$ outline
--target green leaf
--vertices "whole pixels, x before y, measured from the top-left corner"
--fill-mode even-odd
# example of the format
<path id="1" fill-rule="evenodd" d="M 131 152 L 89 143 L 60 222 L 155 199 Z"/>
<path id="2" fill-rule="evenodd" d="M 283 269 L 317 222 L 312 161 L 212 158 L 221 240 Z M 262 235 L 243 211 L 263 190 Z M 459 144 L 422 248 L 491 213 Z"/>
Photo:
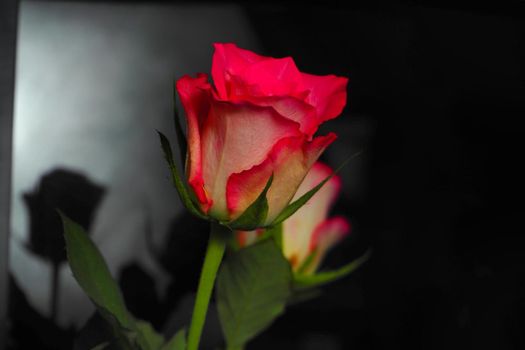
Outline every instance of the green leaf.
<path id="1" fill-rule="evenodd" d="M 136 343 L 137 336 L 137 332 L 135 330 L 135 324 L 136 323 L 132 322 L 129 327 L 123 326 L 112 313 L 102 306 L 95 304 L 97 310 L 102 317 L 109 325 L 111 330 L 112 336 L 111 341 L 110 348 L 113 348 L 125 350 L 141 350 Z"/>
<path id="2" fill-rule="evenodd" d="M 220 321 L 229 349 L 243 348 L 244 344 L 266 328 L 284 311 L 286 302 L 291 294 L 291 284 L 292 274 L 290 266 L 273 240 L 266 240 L 252 246 L 242 249 L 225 260 L 219 274 L 217 281 L 217 302 Z"/>
<path id="3" fill-rule="evenodd" d="M 63 223 L 67 255 L 70 267 L 76 280 L 84 291 L 96 305 L 105 310 L 114 317 L 122 327 L 132 329 L 134 325 L 125 306 L 124 301 L 117 283 L 113 279 L 102 255 L 81 226 L 71 220 L 59 211 Z M 106 318 L 108 317 L 102 313 Z"/>
<path id="4" fill-rule="evenodd" d="M 157 131 L 159 135 L 160 140 L 164 153 L 165 158 L 168 163 L 170 169 L 172 181 L 185 207 L 194 215 L 198 217 L 204 219 L 208 218 L 202 213 L 198 207 L 194 202 L 186 185 L 183 181 L 180 176 L 175 162 L 173 158 L 173 155 L 170 143 L 166 136 L 159 131 Z"/>
<path id="5" fill-rule="evenodd" d="M 344 161 L 334 172 L 313 188 L 302 196 L 287 206 L 274 220 L 271 224 L 271 226 L 279 224 L 286 220 L 286 219 L 292 215 L 299 209 L 322 188 L 322 186 L 340 171 L 349 161 L 358 156 L 363 152 L 357 152 Z"/>
<path id="6" fill-rule="evenodd" d="M 181 329 L 171 338 L 169 342 L 164 345 L 161 350 L 186 350 L 186 329 Z"/>
<path id="7" fill-rule="evenodd" d="M 143 350 L 157 350 L 161 348 L 165 341 L 163 336 L 157 333 L 150 323 L 142 320 L 136 320 L 135 323 L 138 330 L 141 334 L 141 337 L 138 338 L 138 342 Z"/>
<path id="8" fill-rule="evenodd" d="M 177 101 L 177 92 L 174 84 L 173 96 L 174 98 L 174 121 L 176 134 L 180 152 L 180 156 L 183 163 L 186 158 L 187 150 L 187 140 L 185 135 L 183 129 L 180 119 L 179 113 L 178 113 L 176 101 Z"/>
<path id="9" fill-rule="evenodd" d="M 369 259 L 371 254 L 371 250 L 367 250 L 362 256 L 338 269 L 333 271 L 321 272 L 311 275 L 294 275 L 294 289 L 300 289 L 316 287 L 332 282 L 341 278 L 353 272 Z"/>
<path id="10" fill-rule="evenodd" d="M 266 196 L 269 189 L 273 181 L 273 173 L 268 180 L 263 190 L 254 202 L 235 220 L 226 224 L 233 229 L 240 229 L 248 231 L 253 230 L 261 226 L 264 222 L 267 216 L 268 212 L 268 204 Z"/>

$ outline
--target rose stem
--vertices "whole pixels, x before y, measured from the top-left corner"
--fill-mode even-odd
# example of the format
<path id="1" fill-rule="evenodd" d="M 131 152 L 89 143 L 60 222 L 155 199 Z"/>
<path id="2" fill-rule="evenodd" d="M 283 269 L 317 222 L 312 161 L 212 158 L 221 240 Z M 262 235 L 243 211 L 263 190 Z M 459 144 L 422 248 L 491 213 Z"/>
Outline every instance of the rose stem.
<path id="1" fill-rule="evenodd" d="M 211 224 L 210 236 L 201 273 L 194 307 L 188 337 L 187 350 L 197 350 L 199 345 L 201 335 L 204 324 L 209 303 L 215 280 L 218 270 L 224 254 L 227 237 L 232 234 L 229 229 L 217 223 L 213 222 Z"/>

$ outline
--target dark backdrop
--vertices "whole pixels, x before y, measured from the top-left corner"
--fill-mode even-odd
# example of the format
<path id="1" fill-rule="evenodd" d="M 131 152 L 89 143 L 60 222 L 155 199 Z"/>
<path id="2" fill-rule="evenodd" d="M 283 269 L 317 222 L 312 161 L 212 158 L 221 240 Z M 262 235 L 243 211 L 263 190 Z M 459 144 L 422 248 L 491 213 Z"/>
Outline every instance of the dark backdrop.
<path id="1" fill-rule="evenodd" d="M 524 114 L 523 8 L 491 4 L 472 6 L 436 2 L 427 6 L 414 2 L 395 7 L 372 7 L 325 5 L 256 6 L 248 8 L 248 13 L 268 53 L 275 56 L 292 55 L 302 70 L 327 74 L 334 73 L 350 77 L 348 112 L 374 120 L 375 131 L 367 143 L 367 194 L 362 202 L 349 204 L 346 209 L 352 218 L 358 238 L 335 253 L 339 258 L 359 246 L 372 246 L 374 256 L 357 275 L 334 285 L 321 298 L 291 310 L 270 332 L 288 340 L 295 334 L 310 332 L 309 343 L 327 344 L 327 334 L 338 335 L 343 349 L 525 349 L 525 235 L 520 223 L 523 217 L 521 152 L 524 134 L 520 121 Z M 258 348 L 270 347 L 261 337 Z"/>

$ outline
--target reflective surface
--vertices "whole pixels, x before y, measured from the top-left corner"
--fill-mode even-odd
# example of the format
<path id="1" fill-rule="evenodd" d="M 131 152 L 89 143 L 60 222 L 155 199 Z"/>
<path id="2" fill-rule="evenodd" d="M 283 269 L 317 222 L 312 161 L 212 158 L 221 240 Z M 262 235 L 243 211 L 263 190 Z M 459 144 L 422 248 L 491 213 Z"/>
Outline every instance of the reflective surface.
<path id="1" fill-rule="evenodd" d="M 253 50 L 258 49 L 251 29 L 241 9 L 235 6 L 168 6 L 95 4 L 48 2 L 21 2 L 17 66 L 12 207 L 11 269 L 16 282 L 26 294 L 30 303 L 46 316 L 51 314 L 51 265 L 41 256 L 33 254 L 26 246 L 29 238 L 29 211 L 23 200 L 23 194 L 35 191 L 41 178 L 59 168 L 78 174 L 108 190 L 95 211 L 91 228 L 92 235 L 107 259 L 114 274 L 125 263 L 135 260 L 149 273 L 162 280 L 163 274 L 147 250 L 146 231 L 152 232 L 153 242 L 160 242 L 168 227 L 169 221 L 182 208 L 170 183 L 155 130 L 161 130 L 175 141 L 172 123 L 172 82 L 181 75 L 209 71 L 213 41 L 232 41 Z M 61 263 L 59 270 L 58 320 L 60 325 L 80 324 L 91 312 L 92 306 L 76 285 L 66 265 Z"/>

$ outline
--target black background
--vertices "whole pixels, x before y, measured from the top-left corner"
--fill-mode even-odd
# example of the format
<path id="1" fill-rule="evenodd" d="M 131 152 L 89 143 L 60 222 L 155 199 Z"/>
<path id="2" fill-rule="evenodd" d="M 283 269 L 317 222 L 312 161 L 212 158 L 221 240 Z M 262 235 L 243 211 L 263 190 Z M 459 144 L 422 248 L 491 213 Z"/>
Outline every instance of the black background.
<path id="1" fill-rule="evenodd" d="M 339 74 L 350 77 L 348 111 L 370 117 L 375 121 L 375 132 L 367 147 L 369 191 L 363 204 L 349 208 L 359 238 L 335 252 L 343 256 L 360 245 L 373 247 L 373 257 L 357 275 L 334 285 L 321 298 L 292 310 L 275 325 L 274 333 L 289 341 L 298 333 L 334 334 L 341 338 L 343 349 L 525 349 L 525 236 L 521 226 L 522 208 L 523 171 L 520 162 L 524 136 L 520 121 L 524 114 L 523 17 L 520 7 L 450 5 L 442 2 L 425 5 L 415 2 L 392 7 L 338 6 L 261 6 L 249 9 L 250 18 L 269 53 L 275 56 L 292 55 L 304 71 Z M 311 46 L 317 47 L 318 56 L 311 56 Z M 261 340 L 259 349 L 271 346 Z"/>

